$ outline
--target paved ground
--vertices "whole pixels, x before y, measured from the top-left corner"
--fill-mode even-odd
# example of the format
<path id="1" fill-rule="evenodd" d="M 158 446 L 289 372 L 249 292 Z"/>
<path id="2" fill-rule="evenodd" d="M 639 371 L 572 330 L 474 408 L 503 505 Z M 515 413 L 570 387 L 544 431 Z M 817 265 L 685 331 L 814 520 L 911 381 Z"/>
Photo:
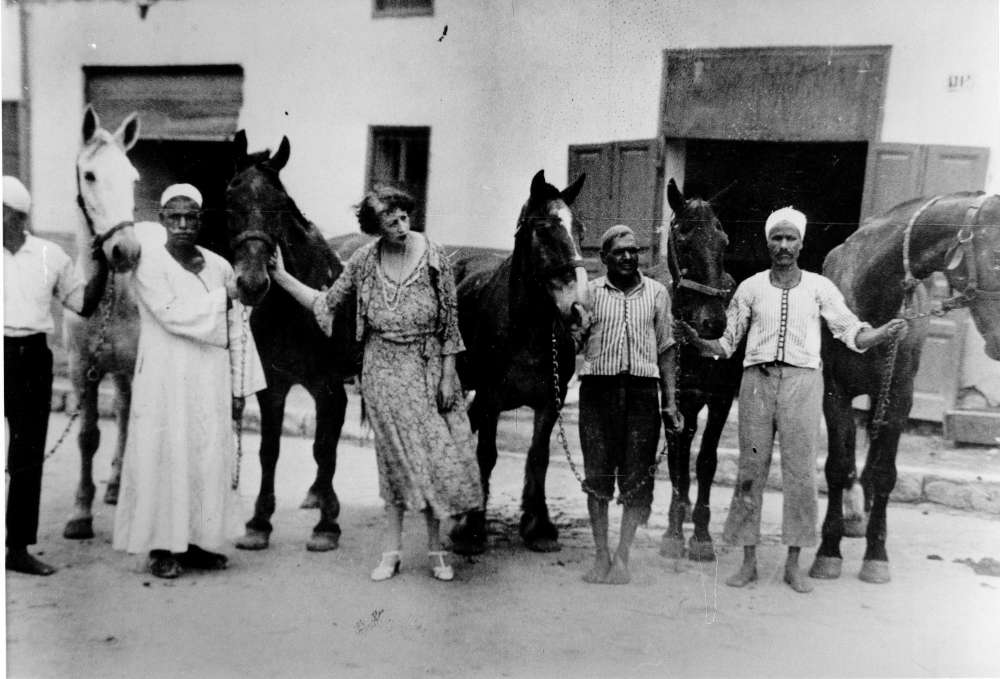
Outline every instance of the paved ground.
<path id="1" fill-rule="evenodd" d="M 633 561 L 634 583 L 623 587 L 585 585 L 580 578 L 591 556 L 584 499 L 564 463 L 553 461 L 548 493 L 554 516 L 562 532 L 564 549 L 555 555 L 526 552 L 515 535 L 522 456 L 503 454 L 494 476 L 490 550 L 485 556 L 457 561 L 457 582 L 440 584 L 426 574 L 419 518 L 407 522 L 403 574 L 387 583 L 371 583 L 366 576 L 378 558 L 380 511 L 372 449 L 354 444 L 342 445 L 336 482 L 343 504 L 341 549 L 327 554 L 308 554 L 303 547 L 315 513 L 296 509 L 313 471 L 308 439 L 285 437 L 277 491 L 279 503 L 273 549 L 258 553 L 231 551 L 231 569 L 217 574 L 189 574 L 174 582 L 159 581 L 143 573 L 140 559 L 110 551 L 112 507 L 97 506 L 97 539 L 74 544 L 59 537 L 72 501 L 78 459 L 71 446 L 59 451 L 46 467 L 39 551 L 62 570 L 50 578 L 7 575 L 8 669 L 10 677 L 350 677 L 395 676 L 497 677 L 698 676 L 999 676 L 1000 656 L 996 632 L 1000 618 L 1000 578 L 978 574 L 962 560 L 1000 559 L 1000 518 L 981 512 L 960 512 L 932 504 L 892 504 L 889 525 L 893 583 L 877 587 L 856 580 L 864 544 L 856 540 L 845 542 L 845 574 L 839 581 L 820 581 L 811 595 L 797 595 L 779 581 L 783 550 L 777 542 L 780 500 L 774 493 L 766 496 L 760 582 L 743 591 L 724 587 L 722 580 L 738 563 L 739 551 L 721 546 L 719 564 L 700 565 L 663 559 L 656 550 L 665 525 L 669 485 L 660 481 L 651 524 L 640 531 Z M 258 479 L 252 456 L 244 466 L 241 496 L 248 516 Z M 713 534 L 719 534 L 730 490 L 720 488 L 713 501 Z M 96 460 L 97 479 L 106 478 L 112 432 L 105 420 L 105 442 Z M 54 437 L 66 418 L 55 415 L 50 436 Z M 258 440 L 250 435 L 246 447 L 255 451 Z"/>

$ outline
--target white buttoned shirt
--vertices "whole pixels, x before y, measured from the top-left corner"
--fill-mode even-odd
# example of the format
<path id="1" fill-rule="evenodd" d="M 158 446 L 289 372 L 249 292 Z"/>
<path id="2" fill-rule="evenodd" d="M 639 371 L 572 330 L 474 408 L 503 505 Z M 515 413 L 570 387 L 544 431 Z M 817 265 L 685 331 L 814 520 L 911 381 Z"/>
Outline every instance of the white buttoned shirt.
<path id="1" fill-rule="evenodd" d="M 77 313 L 82 309 L 85 283 L 76 276 L 71 258 L 55 243 L 27 234 L 24 244 L 15 254 L 4 248 L 4 337 L 22 337 L 38 333 L 51 333 L 54 329 L 54 322 L 51 311 L 51 304 L 53 297 L 67 308 Z"/>

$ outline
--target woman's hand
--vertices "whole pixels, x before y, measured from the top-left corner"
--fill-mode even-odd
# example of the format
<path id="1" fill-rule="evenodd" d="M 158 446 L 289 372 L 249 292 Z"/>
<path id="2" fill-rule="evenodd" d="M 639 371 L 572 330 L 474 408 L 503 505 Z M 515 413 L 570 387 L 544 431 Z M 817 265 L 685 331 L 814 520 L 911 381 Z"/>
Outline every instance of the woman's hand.
<path id="1" fill-rule="evenodd" d="M 287 275 L 287 271 L 283 261 L 283 257 L 280 245 L 276 245 L 273 254 L 269 260 L 268 265 L 269 272 L 276 283 L 281 284 Z"/>
<path id="2" fill-rule="evenodd" d="M 439 384 L 437 395 L 437 405 L 439 412 L 444 413 L 454 409 L 458 402 L 460 396 L 459 391 L 454 379 L 452 379 L 448 376 L 443 376 Z"/>
<path id="3" fill-rule="evenodd" d="M 677 408 L 676 404 L 664 405 L 661 409 L 661 417 L 666 432 L 680 432 L 684 425 L 684 418 Z"/>

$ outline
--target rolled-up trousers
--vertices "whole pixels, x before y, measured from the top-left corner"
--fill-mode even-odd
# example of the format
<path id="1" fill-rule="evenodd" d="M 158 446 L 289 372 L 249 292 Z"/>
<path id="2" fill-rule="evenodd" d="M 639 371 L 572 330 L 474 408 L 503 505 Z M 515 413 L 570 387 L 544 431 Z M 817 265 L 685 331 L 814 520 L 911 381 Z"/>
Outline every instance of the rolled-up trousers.
<path id="1" fill-rule="evenodd" d="M 783 501 L 782 526 L 782 542 L 788 546 L 808 547 L 818 543 L 817 526 L 818 508 L 816 471 L 817 445 L 822 409 L 823 380 L 821 370 L 797 367 L 779 363 L 748 366 L 743 373 L 739 401 L 739 436 L 740 452 L 738 477 L 723 536 L 727 542 L 743 546 L 755 545 L 760 541 L 762 501 L 769 471 L 775 434 L 779 436 Z"/>
<path id="2" fill-rule="evenodd" d="M 51 404 L 52 382 L 52 356 L 43 333 L 25 337 L 4 337 L 4 395 L 5 415 L 9 429 L 9 442 L 7 454 L 7 465 L 9 476 L 6 512 L 6 544 L 10 547 L 22 547 L 36 543 L 39 518 L 39 507 L 46 436 Z"/>

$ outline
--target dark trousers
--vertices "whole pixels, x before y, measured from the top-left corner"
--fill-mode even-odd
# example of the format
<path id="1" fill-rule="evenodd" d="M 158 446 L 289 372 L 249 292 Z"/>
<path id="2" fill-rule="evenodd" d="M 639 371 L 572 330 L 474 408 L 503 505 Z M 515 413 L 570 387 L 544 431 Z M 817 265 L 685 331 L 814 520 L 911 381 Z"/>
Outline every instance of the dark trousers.
<path id="1" fill-rule="evenodd" d="M 46 436 L 51 404 L 52 382 L 52 356 L 43 333 L 21 338 L 4 337 L 4 394 L 5 414 L 9 429 L 9 442 L 7 460 L 9 479 L 6 515 L 6 544 L 10 547 L 23 547 L 35 543 L 37 539 L 41 485 Z"/>

